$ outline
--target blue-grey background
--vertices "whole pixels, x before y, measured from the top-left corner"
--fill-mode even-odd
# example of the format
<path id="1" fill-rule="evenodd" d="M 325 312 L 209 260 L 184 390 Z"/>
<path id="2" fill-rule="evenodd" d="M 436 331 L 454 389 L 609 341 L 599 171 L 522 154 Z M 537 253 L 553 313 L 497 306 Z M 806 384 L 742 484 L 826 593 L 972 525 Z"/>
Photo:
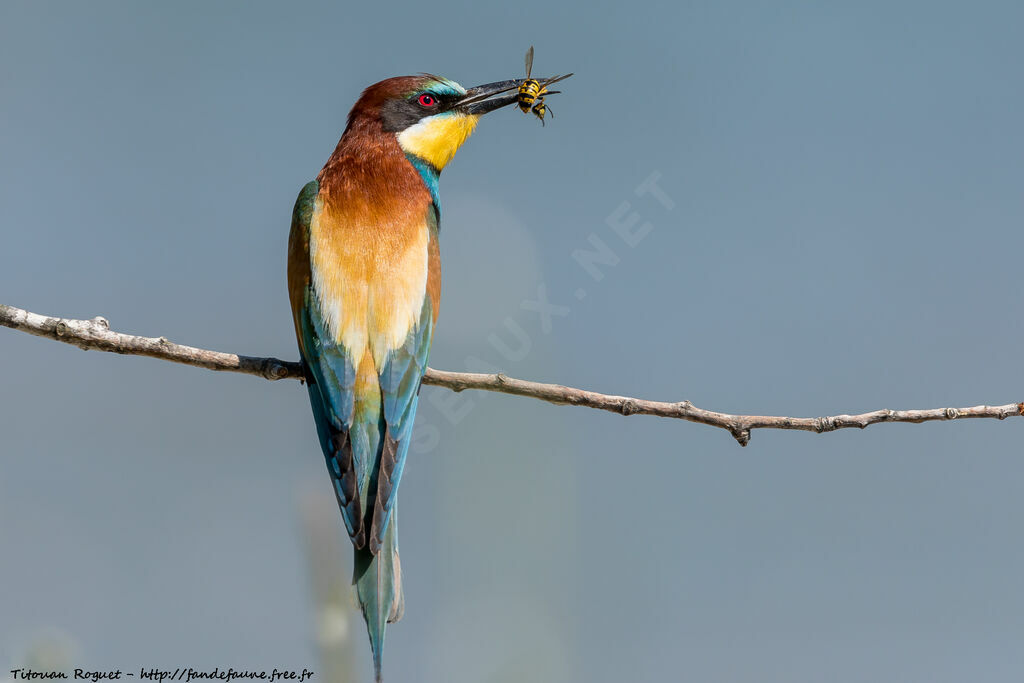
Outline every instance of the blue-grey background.
<path id="1" fill-rule="evenodd" d="M 546 128 L 510 109 L 488 116 L 443 176 L 444 302 L 430 364 L 445 369 L 497 367 L 512 375 L 735 412 L 808 415 L 1024 400 L 1020 303 L 1024 163 L 1023 6 L 1012 2 L 556 3 L 534 0 L 505 3 L 5 3 L 0 5 L 0 301 L 49 315 L 109 318 L 114 329 L 254 355 L 296 356 L 284 284 L 286 232 L 295 195 L 328 158 L 360 89 L 387 76 L 430 70 L 469 85 L 521 75 L 524 48 L 536 44 L 538 72 L 575 71 Z M 761 431 L 744 450 L 725 432 L 687 423 L 548 405 L 527 399 L 424 388 L 417 428 L 420 438 L 402 483 L 401 524 L 407 617 L 388 631 L 385 669 L 388 681 L 1018 681 L 1024 674 L 1022 427 L 1017 420 L 889 426 L 823 435 Z M 53 631 L 73 642 L 75 667 L 317 667 L 314 611 L 303 531 L 303 500 L 330 491 L 302 386 L 81 350 L 0 329 L 0 671 Z M 571 255 L 601 239 L 620 260 L 596 283 Z M 606 223 L 624 202 L 653 227 L 632 249 Z M 545 331 L 540 316 L 522 307 L 543 285 L 551 302 L 570 308 Z M 361 627 L 353 631 L 360 680 L 369 679 L 368 648 Z M 654 172 L 673 209 L 634 189 Z"/>

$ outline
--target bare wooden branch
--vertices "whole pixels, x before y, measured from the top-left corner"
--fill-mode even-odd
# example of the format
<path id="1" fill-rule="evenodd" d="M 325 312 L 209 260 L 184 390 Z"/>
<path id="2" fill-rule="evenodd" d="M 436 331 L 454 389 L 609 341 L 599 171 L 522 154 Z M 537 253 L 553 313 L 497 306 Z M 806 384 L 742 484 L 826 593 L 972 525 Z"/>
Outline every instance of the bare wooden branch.
<path id="1" fill-rule="evenodd" d="M 753 429 L 778 429 L 807 431 L 821 433 L 854 427 L 862 428 L 879 423 L 916 423 L 974 418 L 991 418 L 1000 419 L 1024 415 L 1024 402 L 1003 405 L 915 410 L 880 410 L 854 415 L 839 415 L 823 417 L 794 417 L 727 414 L 699 408 L 688 401 L 664 402 L 604 394 L 558 385 L 515 379 L 502 374 L 458 373 L 427 368 L 423 384 L 444 387 L 457 392 L 469 389 L 489 391 L 539 399 L 553 404 L 582 406 L 627 415 L 649 415 L 679 419 L 725 429 L 743 446 L 748 444 Z M 82 320 L 48 317 L 10 306 L 0 304 L 0 325 L 31 334 L 75 345 L 85 350 L 97 350 L 150 357 L 214 370 L 250 374 L 273 380 L 290 378 L 301 379 L 303 375 L 300 363 L 271 358 L 244 356 L 176 344 L 163 337 L 141 337 L 112 331 L 104 317 Z"/>
<path id="2" fill-rule="evenodd" d="M 74 345 L 84 350 L 98 350 L 130 355 L 140 355 L 215 370 L 255 375 L 272 380 L 291 378 L 299 379 L 303 376 L 300 364 L 272 358 L 257 358 L 213 351 L 172 343 L 165 337 L 142 337 L 111 331 L 106 319 L 99 317 L 88 320 L 66 319 L 44 316 L 10 306 L 0 304 L 0 325 L 35 335 Z"/>

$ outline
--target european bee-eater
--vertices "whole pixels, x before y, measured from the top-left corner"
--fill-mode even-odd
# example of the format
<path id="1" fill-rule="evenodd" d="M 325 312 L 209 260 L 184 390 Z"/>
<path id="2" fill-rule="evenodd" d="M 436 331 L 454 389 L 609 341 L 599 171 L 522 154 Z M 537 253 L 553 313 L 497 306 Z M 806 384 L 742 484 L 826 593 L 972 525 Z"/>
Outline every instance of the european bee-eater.
<path id="1" fill-rule="evenodd" d="M 438 190 L 439 174 L 474 129 L 481 115 L 516 102 L 518 81 L 506 81 L 465 89 L 453 81 L 429 75 L 390 78 L 367 88 L 351 110 L 344 133 L 319 175 L 302 189 L 294 209 L 289 242 L 288 284 L 295 328 L 319 438 L 343 518 L 355 550 L 353 582 L 368 629 L 377 681 L 380 675 L 386 624 L 401 619 L 403 603 L 397 534 L 397 497 L 440 300 L 441 277 L 438 234 L 441 211 Z"/>

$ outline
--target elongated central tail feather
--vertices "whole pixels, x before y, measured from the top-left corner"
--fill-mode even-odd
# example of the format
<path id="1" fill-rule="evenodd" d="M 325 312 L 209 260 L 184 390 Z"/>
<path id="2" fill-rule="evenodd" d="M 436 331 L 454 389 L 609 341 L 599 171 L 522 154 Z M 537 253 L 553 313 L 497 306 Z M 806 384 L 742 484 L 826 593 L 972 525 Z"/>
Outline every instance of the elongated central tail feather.
<path id="1" fill-rule="evenodd" d="M 404 606 L 397 536 L 397 503 L 377 555 L 372 555 L 368 548 L 355 550 L 354 575 L 353 581 L 356 587 L 357 597 L 366 622 L 372 650 L 376 680 L 380 683 L 386 624 L 396 622 L 401 618 Z"/>

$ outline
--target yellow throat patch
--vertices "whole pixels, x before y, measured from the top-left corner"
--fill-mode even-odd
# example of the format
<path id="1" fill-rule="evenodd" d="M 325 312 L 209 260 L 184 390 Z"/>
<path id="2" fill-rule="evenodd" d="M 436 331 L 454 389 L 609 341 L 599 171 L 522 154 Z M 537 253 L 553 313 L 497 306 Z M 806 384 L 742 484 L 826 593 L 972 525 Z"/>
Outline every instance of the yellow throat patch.
<path id="1" fill-rule="evenodd" d="M 459 148 L 472 133 L 480 116 L 451 112 L 428 117 L 400 132 L 397 137 L 400 145 L 404 152 L 422 158 L 440 171 L 450 162 Z"/>

